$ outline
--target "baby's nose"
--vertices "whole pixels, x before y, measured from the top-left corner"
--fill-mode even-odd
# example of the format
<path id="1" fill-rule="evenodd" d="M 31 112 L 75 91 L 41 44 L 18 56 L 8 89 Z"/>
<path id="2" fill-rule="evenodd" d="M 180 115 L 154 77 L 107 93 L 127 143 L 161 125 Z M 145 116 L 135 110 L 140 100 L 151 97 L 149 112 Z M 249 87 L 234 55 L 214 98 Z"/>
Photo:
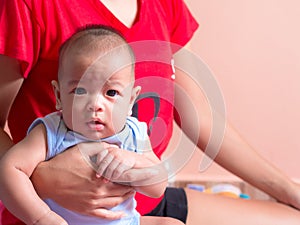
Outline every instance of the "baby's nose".
<path id="1" fill-rule="evenodd" d="M 102 97 L 100 96 L 102 95 L 97 95 L 96 97 L 92 99 L 90 104 L 89 108 L 91 111 L 100 112 L 98 111 L 103 111 L 103 102 L 104 102 Z"/>

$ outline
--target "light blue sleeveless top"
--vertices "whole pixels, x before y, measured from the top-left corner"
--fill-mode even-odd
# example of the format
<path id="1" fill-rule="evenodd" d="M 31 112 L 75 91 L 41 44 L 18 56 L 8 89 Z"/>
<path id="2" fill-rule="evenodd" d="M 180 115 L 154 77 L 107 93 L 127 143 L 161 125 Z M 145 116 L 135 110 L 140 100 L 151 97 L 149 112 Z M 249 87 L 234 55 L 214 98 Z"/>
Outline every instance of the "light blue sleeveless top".
<path id="1" fill-rule="evenodd" d="M 42 118 L 36 119 L 31 125 L 28 130 L 29 133 L 36 125 L 41 123 L 45 126 L 47 133 L 47 139 L 48 149 L 46 159 L 47 160 L 75 145 L 82 142 L 89 142 L 95 140 L 90 140 L 77 133 L 74 132 L 68 129 L 62 119 L 60 112 L 54 112 Z M 136 204 L 134 197 L 132 197 L 121 204 L 111 209 L 113 211 L 123 211 L 127 216 L 118 220 L 108 220 L 90 216 L 83 215 L 66 209 L 59 205 L 51 199 L 46 199 L 45 201 L 53 211 L 62 216 L 67 221 L 69 225 L 139 225 L 139 213 L 135 210 Z M 141 153 L 143 149 L 149 149 L 150 146 L 145 146 L 147 137 L 147 125 L 133 117 L 128 117 L 124 129 L 118 134 L 99 140 L 118 145 L 120 148 L 139 153 Z M 92 161 L 89 165 L 93 166 Z M 89 156 L 85 156 L 87 159 Z"/>

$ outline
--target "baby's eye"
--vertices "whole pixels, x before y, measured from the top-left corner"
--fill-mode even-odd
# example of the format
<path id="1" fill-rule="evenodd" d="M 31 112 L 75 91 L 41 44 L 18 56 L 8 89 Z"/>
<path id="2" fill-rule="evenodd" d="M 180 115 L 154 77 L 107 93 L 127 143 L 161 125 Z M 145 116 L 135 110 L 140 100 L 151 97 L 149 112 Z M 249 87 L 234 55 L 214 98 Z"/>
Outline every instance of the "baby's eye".
<path id="1" fill-rule="evenodd" d="M 106 93 L 107 96 L 113 97 L 117 95 L 118 95 L 118 91 L 114 90 L 110 89 L 112 90 L 108 90 Z"/>
<path id="2" fill-rule="evenodd" d="M 74 89 L 73 92 L 74 94 L 78 95 L 82 95 L 87 93 L 86 89 L 79 87 L 78 87 Z"/>

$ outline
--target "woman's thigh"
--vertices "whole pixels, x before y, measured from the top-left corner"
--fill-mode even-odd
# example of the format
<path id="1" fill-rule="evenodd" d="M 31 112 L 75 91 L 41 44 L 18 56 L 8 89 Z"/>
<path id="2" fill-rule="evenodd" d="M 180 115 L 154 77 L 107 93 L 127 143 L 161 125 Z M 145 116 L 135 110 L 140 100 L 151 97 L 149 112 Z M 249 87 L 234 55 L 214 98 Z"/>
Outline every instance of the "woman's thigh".
<path id="1" fill-rule="evenodd" d="M 186 189 L 185 188 L 188 202 L 188 208 L 187 225 L 229 225 L 261 225 L 300 225 L 300 211 L 297 210 L 285 205 L 273 202 L 267 201 L 236 199 L 228 197 L 225 197 L 202 193 L 194 190 Z"/>
<path id="2" fill-rule="evenodd" d="M 182 222 L 176 219 L 168 217 L 164 217 L 146 216 L 141 216 L 140 220 L 141 224 L 142 225 L 185 225 Z"/>

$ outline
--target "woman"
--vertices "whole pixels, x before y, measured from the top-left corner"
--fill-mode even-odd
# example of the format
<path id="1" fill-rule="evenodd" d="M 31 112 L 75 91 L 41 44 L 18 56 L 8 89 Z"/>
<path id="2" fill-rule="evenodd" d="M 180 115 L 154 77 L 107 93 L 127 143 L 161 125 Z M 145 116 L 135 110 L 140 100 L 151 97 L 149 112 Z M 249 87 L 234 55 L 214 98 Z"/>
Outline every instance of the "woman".
<path id="1" fill-rule="evenodd" d="M 190 40 L 198 25 L 183 2 L 179 0 L 139 0 L 121 0 L 88 0 L 57 0 L 49 1 L 27 0 L 5 0 L 0 3 L 1 21 L 0 54 L 3 54 L 0 61 L 0 70 L 3 74 L 0 79 L 2 94 L 0 98 L 2 128 L 8 118 L 9 127 L 14 141 L 20 140 L 31 122 L 38 116 L 42 116 L 52 111 L 55 105 L 51 93 L 51 87 L 46 85 L 56 76 L 58 46 L 79 27 L 88 24 L 101 24 L 113 26 L 125 36 L 128 42 L 137 43 L 144 41 L 147 47 L 135 49 L 137 60 L 136 78 L 142 87 L 143 92 L 134 113 L 139 119 L 148 123 L 150 137 L 155 152 L 159 157 L 165 149 L 171 136 L 173 116 L 173 103 L 180 116 L 175 118 L 183 126 L 183 131 L 191 138 L 201 130 L 201 134 L 195 144 L 201 149 L 206 149 L 211 125 L 210 114 L 199 100 L 200 90 L 191 87 L 193 80 L 178 70 L 175 81 L 176 85 L 186 90 L 185 95 L 174 88 L 173 72 L 171 62 L 173 53 Z M 208 224 L 246 224 L 256 224 L 260 220 L 264 224 L 298 224 L 300 220 L 300 213 L 287 205 L 300 209 L 300 187 L 258 155 L 228 124 L 220 150 L 215 159 L 220 165 L 276 198 L 285 204 L 251 201 L 241 201 L 202 194 L 191 190 L 170 189 L 161 202 L 137 195 L 138 209 L 142 214 L 148 213 L 155 208 L 154 213 L 160 214 L 165 205 L 173 205 L 169 200 L 177 196 L 178 202 L 174 204 L 183 208 L 172 209 L 167 215 L 177 217 L 180 211 L 184 213 L 178 217 L 189 224 L 198 224 L 202 221 Z M 121 216 L 106 209 L 123 201 L 131 195 L 129 187 L 111 184 L 104 184 L 91 178 L 94 172 L 83 161 L 78 150 L 74 149 L 60 155 L 49 161 L 40 165 L 33 175 L 32 179 L 39 194 L 44 198 L 50 197 L 67 208 L 86 214 L 113 219 Z M 190 111 L 186 109 L 186 95 L 196 109 L 197 115 L 201 120 L 201 127 L 193 127 L 194 122 L 189 115 Z M 13 143 L 3 131 L 1 137 L 1 150 L 3 154 Z M 138 180 L 143 178 L 138 174 L 133 174 L 132 179 Z M 148 40 L 159 42 L 154 45 L 147 46 Z M 51 190 L 51 185 L 61 183 L 63 184 Z M 161 83 L 147 82 L 149 77 Z M 164 57 L 153 59 L 151 55 Z M 175 43 L 172 47 L 164 43 Z M 187 197 L 187 202 L 179 203 Z M 157 87 L 153 95 L 153 86 Z M 166 134 L 161 139 L 161 133 Z M 155 54 L 158 49 L 160 54 Z M 251 167 L 255 163 L 255 168 Z"/>

